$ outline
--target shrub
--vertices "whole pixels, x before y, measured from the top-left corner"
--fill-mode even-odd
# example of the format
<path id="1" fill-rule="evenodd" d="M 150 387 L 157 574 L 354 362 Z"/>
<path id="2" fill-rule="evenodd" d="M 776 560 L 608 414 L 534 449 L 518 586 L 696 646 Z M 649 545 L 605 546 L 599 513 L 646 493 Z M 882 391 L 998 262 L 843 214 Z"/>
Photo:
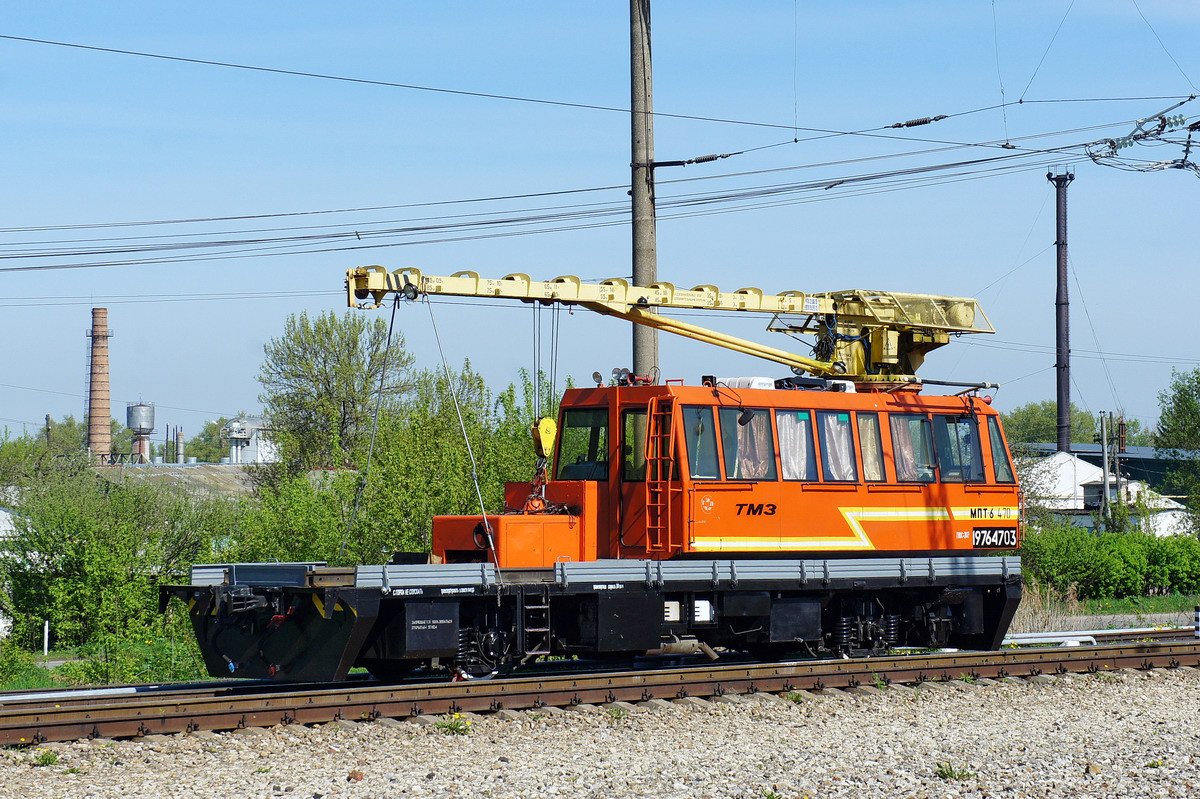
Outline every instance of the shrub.
<path id="1" fill-rule="evenodd" d="M 0 689 L 9 690 L 20 690 L 50 687 L 54 686 L 54 680 L 49 671 L 39 665 L 33 654 L 21 648 L 10 638 L 0 642 Z"/>
<path id="2" fill-rule="evenodd" d="M 1193 593 L 1200 590 L 1200 540 L 1185 536 L 1159 538 L 1141 531 L 1098 533 L 1064 523 L 1027 530 L 1022 548 L 1022 564 L 1027 581 L 1036 581 L 1064 595 L 1073 586 L 1082 599 L 1111 598 L 1176 593 Z"/>

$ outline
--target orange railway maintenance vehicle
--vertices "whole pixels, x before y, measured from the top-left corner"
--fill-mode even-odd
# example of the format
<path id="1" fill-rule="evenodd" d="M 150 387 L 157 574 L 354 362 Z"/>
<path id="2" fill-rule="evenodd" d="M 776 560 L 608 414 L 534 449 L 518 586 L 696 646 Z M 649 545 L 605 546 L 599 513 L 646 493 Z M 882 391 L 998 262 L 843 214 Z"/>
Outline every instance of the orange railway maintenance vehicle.
<path id="1" fill-rule="evenodd" d="M 390 564 L 335 568 L 319 564 L 219 564 L 194 567 L 190 585 L 164 587 L 161 600 L 185 599 L 211 674 L 300 680 L 341 680 L 354 665 L 391 680 L 420 668 L 441 668 L 463 678 L 489 674 L 546 656 L 627 657 L 649 654 L 868 654 L 900 646 L 997 648 L 1021 598 L 1020 559 L 1011 553 L 1020 543 L 1020 492 L 998 416 L 982 393 L 995 385 L 938 383 L 915 376 L 926 355 L 958 335 L 993 331 L 973 299 L 870 291 L 765 294 L 757 289 L 638 287 L 616 279 L 594 285 L 569 276 L 538 282 L 521 273 L 491 280 L 467 271 L 444 277 L 372 266 L 347 271 L 348 304 L 373 309 L 395 294 L 411 300 L 438 295 L 570 304 L 753 355 L 790 368 L 783 378 L 701 376 L 693 386 L 671 379 L 662 384 L 615 369 L 611 384 L 565 391 L 557 421 L 540 419 L 532 430 L 540 460 L 533 482 L 507 483 L 506 508 L 496 513 L 434 518 L 431 556 L 399 553 Z M 771 314 L 768 330 L 816 336 L 812 357 L 800 356 L 666 317 L 665 308 Z M 925 394 L 928 384 L 951 389 L 949 394 Z"/>

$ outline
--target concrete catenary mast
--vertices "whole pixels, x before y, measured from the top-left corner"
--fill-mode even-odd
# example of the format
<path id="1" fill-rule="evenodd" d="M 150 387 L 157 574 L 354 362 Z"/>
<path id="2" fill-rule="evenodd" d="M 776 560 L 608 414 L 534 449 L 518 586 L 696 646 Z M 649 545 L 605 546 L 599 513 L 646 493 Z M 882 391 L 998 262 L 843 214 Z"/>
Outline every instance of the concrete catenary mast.
<path id="1" fill-rule="evenodd" d="M 654 194 L 654 160 L 650 0 L 630 0 L 631 107 L 631 149 L 632 249 L 633 253 L 632 276 L 634 285 L 651 286 L 657 282 L 655 201 Z M 650 327 L 635 325 L 632 332 L 632 365 L 634 373 L 640 375 L 658 374 L 658 332 Z"/>

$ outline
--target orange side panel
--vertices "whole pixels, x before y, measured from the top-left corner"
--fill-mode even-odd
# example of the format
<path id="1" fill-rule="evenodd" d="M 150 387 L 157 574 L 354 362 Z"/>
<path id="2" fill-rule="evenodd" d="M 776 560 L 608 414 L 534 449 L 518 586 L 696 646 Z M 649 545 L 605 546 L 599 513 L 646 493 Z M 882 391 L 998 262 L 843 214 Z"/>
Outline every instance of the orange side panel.
<path id="1" fill-rule="evenodd" d="M 556 514 L 501 514 L 487 517 L 492 529 L 498 557 L 493 558 L 480 531 L 482 516 L 438 516 L 433 521 L 433 552 L 448 562 L 479 560 L 496 561 L 502 568 L 547 568 L 559 561 L 593 561 L 597 558 L 594 515 L 597 504 L 598 485 L 593 482 L 564 482 L 547 484 L 547 502 L 584 508 L 582 515 Z M 521 491 L 511 490 L 505 493 L 510 497 Z M 528 485 L 524 484 L 524 495 L 528 495 Z M 509 484 L 516 488 L 522 484 Z"/>

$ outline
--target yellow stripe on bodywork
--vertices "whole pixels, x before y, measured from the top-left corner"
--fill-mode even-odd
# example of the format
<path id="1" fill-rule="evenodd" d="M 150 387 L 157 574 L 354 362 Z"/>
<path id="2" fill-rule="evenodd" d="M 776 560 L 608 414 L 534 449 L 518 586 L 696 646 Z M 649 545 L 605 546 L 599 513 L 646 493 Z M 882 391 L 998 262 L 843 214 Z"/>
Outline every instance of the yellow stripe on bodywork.
<path id="1" fill-rule="evenodd" d="M 950 519 L 950 515 L 945 507 L 933 507 L 919 508 L 902 507 L 898 508 L 876 508 L 872 509 L 854 508 L 838 508 L 843 517 L 862 543 L 858 547 L 875 549 L 862 526 L 862 522 L 946 521 Z"/>
<path id="2" fill-rule="evenodd" d="M 706 550 L 719 551 L 723 550 L 744 551 L 778 551 L 795 548 L 794 544 L 786 544 L 780 539 L 751 539 L 731 537 L 712 537 L 710 538 L 694 538 L 691 545 L 693 550 Z"/>
<path id="3" fill-rule="evenodd" d="M 863 522 L 948 521 L 952 516 L 945 507 L 929 508 L 874 508 L 870 509 L 846 507 L 838 509 L 854 535 L 771 539 L 750 539 L 734 537 L 695 537 L 691 543 L 694 550 L 779 551 L 802 549 L 876 549 L 863 526 Z"/>

